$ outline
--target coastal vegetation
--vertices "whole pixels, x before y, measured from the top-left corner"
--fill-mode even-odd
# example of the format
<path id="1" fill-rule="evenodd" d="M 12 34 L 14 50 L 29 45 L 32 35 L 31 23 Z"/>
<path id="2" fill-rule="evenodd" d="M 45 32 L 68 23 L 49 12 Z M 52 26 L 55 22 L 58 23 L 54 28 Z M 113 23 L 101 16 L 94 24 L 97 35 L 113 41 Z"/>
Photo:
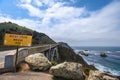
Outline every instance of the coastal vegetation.
<path id="1" fill-rule="evenodd" d="M 0 50 L 13 49 L 16 47 L 10 47 L 10 48 L 6 46 L 3 45 L 4 37 L 5 32 L 11 32 L 16 34 L 17 33 L 21 34 L 32 35 L 32 46 L 44 44 L 53 44 L 56 42 L 54 41 L 49 37 L 45 34 L 44 33 L 40 33 L 36 31 L 30 30 L 32 29 L 27 28 L 24 26 L 20 26 L 17 24 L 9 22 L 3 22 L 5 23 L 0 23 Z"/>

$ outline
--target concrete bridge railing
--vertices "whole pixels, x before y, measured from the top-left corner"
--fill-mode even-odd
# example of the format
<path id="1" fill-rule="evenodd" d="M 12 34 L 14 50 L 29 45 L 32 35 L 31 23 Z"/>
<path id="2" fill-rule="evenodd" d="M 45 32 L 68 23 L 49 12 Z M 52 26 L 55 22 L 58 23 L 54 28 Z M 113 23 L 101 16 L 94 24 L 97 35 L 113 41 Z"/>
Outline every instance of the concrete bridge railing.
<path id="1" fill-rule="evenodd" d="M 31 47 L 25 48 L 19 51 L 18 56 L 18 62 L 23 61 L 25 58 L 26 57 L 32 54 L 38 53 L 42 53 L 45 54 L 45 55 L 50 61 L 55 59 L 56 60 L 58 60 L 59 55 L 58 52 L 57 48 L 58 44 L 48 44 L 50 45 L 46 45 Z M 55 57 L 56 55 L 56 59 L 54 58 L 52 57 Z"/>
<path id="2" fill-rule="evenodd" d="M 39 46 L 29 47 L 23 48 L 18 51 L 18 56 L 17 63 L 22 62 L 20 61 L 24 61 L 25 57 L 26 57 L 32 54 L 38 53 L 42 53 L 51 61 L 55 60 L 56 61 L 60 60 L 59 59 L 59 55 L 57 46 L 59 45 L 57 44 L 49 44 L 47 45 L 43 45 Z M 9 71 L 13 71 L 15 67 L 15 57 L 16 53 L 15 55 L 9 55 L 5 57 L 5 59 L 4 68 L 2 69 L 0 69 L 0 73 L 9 72 Z"/>

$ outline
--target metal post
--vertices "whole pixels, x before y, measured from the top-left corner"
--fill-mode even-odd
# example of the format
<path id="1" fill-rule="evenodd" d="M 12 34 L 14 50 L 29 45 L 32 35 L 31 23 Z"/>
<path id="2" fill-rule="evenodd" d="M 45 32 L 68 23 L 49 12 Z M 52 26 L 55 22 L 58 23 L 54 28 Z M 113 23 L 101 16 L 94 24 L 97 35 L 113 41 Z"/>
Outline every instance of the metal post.
<path id="1" fill-rule="evenodd" d="M 17 45 L 17 47 L 15 57 L 15 71 L 16 73 L 16 69 L 18 58 L 18 49 L 19 49 Z"/>
<path id="2" fill-rule="evenodd" d="M 51 62 L 51 44 L 49 47 L 48 58 Z"/>

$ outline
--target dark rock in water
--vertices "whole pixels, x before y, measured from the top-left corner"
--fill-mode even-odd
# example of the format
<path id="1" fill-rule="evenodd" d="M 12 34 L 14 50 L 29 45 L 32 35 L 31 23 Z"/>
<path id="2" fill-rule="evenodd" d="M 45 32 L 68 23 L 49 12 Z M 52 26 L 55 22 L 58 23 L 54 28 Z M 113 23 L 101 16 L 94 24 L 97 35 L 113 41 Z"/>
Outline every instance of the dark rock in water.
<path id="1" fill-rule="evenodd" d="M 78 53 L 82 55 L 88 56 L 89 51 L 87 50 L 83 50 Z"/>
<path id="2" fill-rule="evenodd" d="M 107 54 L 102 52 L 100 55 L 102 57 L 107 57 Z"/>
<path id="3" fill-rule="evenodd" d="M 90 50 L 86 50 L 84 51 L 88 51 Z"/>

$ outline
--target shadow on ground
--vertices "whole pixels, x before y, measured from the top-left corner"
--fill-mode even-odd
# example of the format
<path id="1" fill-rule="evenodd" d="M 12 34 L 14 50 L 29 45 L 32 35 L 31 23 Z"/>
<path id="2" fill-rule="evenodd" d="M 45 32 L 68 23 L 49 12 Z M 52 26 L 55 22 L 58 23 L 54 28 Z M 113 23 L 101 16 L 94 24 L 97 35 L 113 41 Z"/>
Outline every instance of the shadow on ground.
<path id="1" fill-rule="evenodd" d="M 74 80 L 72 79 L 67 79 L 60 77 L 54 77 L 56 76 L 52 77 L 52 80 Z"/>

